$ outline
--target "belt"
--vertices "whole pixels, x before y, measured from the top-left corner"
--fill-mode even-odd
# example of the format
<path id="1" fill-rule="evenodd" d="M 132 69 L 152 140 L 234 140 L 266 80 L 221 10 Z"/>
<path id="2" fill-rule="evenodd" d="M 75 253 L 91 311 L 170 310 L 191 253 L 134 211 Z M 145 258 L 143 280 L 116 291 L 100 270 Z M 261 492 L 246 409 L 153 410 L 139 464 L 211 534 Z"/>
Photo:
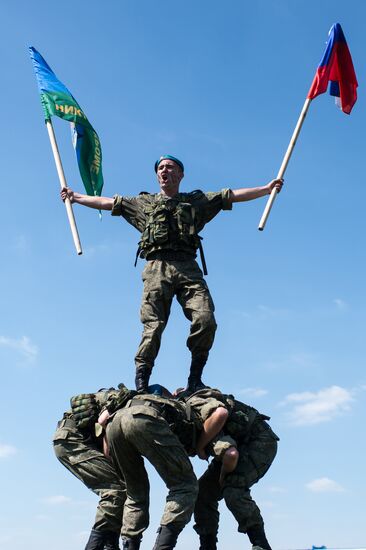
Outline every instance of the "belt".
<path id="1" fill-rule="evenodd" d="M 164 406 L 163 404 L 159 405 L 160 404 L 151 401 L 139 399 L 132 399 L 130 402 L 130 407 L 133 406 L 148 406 L 154 409 L 159 415 L 164 417 L 163 410 Z"/>
<path id="2" fill-rule="evenodd" d="M 196 254 L 192 250 L 192 253 L 176 250 L 178 251 L 168 249 L 166 250 L 159 250 L 151 252 L 146 254 L 146 258 L 148 261 L 153 260 L 181 261 L 192 260 L 196 258 Z"/>
<path id="3" fill-rule="evenodd" d="M 77 427 L 76 424 L 75 420 L 71 418 L 64 418 L 57 423 L 57 428 L 67 427 L 76 429 L 75 428 Z"/>

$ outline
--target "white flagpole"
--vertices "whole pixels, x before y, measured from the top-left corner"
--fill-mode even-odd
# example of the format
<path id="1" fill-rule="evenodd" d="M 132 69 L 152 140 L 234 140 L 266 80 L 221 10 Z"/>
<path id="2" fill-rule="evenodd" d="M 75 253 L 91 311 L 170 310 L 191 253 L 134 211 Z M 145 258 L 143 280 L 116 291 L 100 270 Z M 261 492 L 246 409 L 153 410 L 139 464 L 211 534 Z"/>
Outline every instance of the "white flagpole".
<path id="1" fill-rule="evenodd" d="M 67 186 L 66 180 L 60 156 L 53 127 L 50 120 L 46 120 L 46 125 L 52 149 L 61 187 L 61 189 Z M 77 228 L 73 211 L 72 205 L 68 197 L 65 200 L 65 205 L 68 218 L 75 246 L 78 255 L 82 255 L 82 249 Z"/>
<path id="2" fill-rule="evenodd" d="M 305 102 L 301 112 L 294 131 L 284 157 L 279 171 L 277 176 L 277 180 L 283 178 L 285 172 L 291 156 L 304 121 L 312 99 L 307 98 Z M 264 229 L 266 222 L 275 199 L 277 194 L 276 188 L 274 188 L 271 193 L 266 205 L 259 224 L 258 228 L 261 232 Z"/>

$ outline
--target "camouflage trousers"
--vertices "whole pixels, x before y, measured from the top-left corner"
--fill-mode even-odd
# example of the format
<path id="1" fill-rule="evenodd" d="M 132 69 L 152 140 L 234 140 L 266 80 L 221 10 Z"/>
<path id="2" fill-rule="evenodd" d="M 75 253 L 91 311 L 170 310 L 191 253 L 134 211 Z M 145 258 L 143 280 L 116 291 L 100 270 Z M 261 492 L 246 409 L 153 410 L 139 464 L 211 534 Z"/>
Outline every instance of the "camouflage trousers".
<path id="1" fill-rule="evenodd" d="M 117 474 L 110 459 L 107 459 L 97 447 L 91 437 L 87 437 L 78 430 L 73 420 L 68 418 L 61 420 L 53 438 L 54 451 L 59 461 L 87 487 L 100 497 L 98 505 L 93 529 L 116 532 L 120 533 L 122 522 L 123 508 L 126 497 L 124 482 Z"/>
<path id="2" fill-rule="evenodd" d="M 146 457 L 156 470 L 165 483 L 169 491 L 163 515 L 161 521 L 161 525 L 173 525 L 179 531 L 189 522 L 192 515 L 198 490 L 198 484 L 189 459 L 182 445 L 165 420 L 161 418 L 156 410 L 143 404 L 119 410 L 107 428 L 107 435 L 111 455 L 118 469 L 124 477 L 126 484 L 127 497 L 124 509 L 122 535 L 129 537 L 139 537 L 149 525 L 149 481 L 142 457 Z"/>
<path id="3" fill-rule="evenodd" d="M 238 524 L 238 531 L 244 533 L 251 527 L 263 525 L 263 520 L 259 508 L 251 496 L 250 487 L 266 474 L 276 455 L 278 438 L 264 420 L 258 427 L 258 432 L 252 440 L 245 444 L 238 445 L 239 459 L 236 469 L 226 477 L 222 489 L 219 484 L 221 464 L 218 460 L 213 460 L 206 471 L 199 480 L 199 492 L 194 513 L 195 523 L 194 528 L 199 535 L 212 534 L 217 534 L 219 525 L 219 516 L 218 503 L 223 497 L 228 508 L 234 516 Z"/>
<path id="4" fill-rule="evenodd" d="M 190 333 L 187 340 L 187 345 L 193 356 L 202 355 L 207 355 L 212 346 L 217 326 L 214 315 L 214 305 L 209 291 L 201 270 L 195 259 L 180 261 L 154 260 L 147 261 L 142 276 L 144 287 L 140 313 L 140 318 L 143 325 L 143 335 L 135 359 L 136 367 L 145 366 L 152 368 L 160 347 L 162 334 L 169 318 L 172 301 L 175 295 L 187 319 L 191 322 Z"/>

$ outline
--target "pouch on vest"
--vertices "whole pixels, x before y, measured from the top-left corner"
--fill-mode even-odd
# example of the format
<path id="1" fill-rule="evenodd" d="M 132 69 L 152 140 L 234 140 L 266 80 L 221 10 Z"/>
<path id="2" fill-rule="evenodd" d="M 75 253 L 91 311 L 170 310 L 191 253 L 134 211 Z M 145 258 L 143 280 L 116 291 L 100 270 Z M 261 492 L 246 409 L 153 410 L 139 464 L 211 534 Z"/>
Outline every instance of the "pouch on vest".
<path id="1" fill-rule="evenodd" d="M 195 222 L 195 208 L 189 203 L 179 202 L 176 207 L 175 212 L 176 217 L 179 230 L 181 237 L 188 236 L 192 237 L 192 236 L 196 235 Z"/>

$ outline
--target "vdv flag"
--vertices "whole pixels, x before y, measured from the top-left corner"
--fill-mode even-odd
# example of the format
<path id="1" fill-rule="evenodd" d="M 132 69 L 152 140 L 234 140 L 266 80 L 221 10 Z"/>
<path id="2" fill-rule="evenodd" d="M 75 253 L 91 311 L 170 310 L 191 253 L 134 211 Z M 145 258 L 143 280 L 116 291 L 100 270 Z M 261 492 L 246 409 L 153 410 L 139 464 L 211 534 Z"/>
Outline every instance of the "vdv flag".
<path id="1" fill-rule="evenodd" d="M 344 34 L 340 24 L 336 23 L 330 28 L 326 49 L 319 65 L 307 97 L 313 99 L 320 94 L 326 92 L 330 80 L 330 95 L 335 96 L 337 102 L 344 113 L 349 115 L 357 98 L 357 81 L 352 60 Z"/>
<path id="2" fill-rule="evenodd" d="M 31 47 L 29 49 L 35 71 L 46 121 L 51 119 L 51 116 L 55 115 L 70 122 L 73 128 L 74 136 L 73 141 L 76 153 L 80 174 L 85 188 L 88 195 L 96 195 L 100 196 L 103 186 L 102 161 L 102 156 L 101 147 L 98 135 L 93 128 L 79 105 L 68 89 L 64 85 L 56 76 L 45 60 L 35 48 Z"/>

